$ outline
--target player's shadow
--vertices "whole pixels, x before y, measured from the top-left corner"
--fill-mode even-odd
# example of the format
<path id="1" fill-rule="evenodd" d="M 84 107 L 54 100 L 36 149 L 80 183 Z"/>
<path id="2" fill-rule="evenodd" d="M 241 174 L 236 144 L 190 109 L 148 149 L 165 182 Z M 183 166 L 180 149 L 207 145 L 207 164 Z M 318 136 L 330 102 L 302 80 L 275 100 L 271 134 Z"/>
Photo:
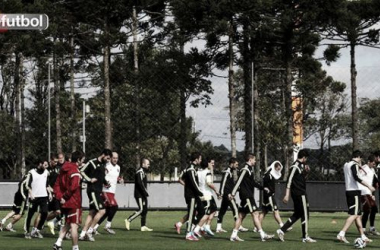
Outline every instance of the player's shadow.
<path id="1" fill-rule="evenodd" d="M 25 239 L 25 235 L 24 234 L 16 233 L 12 233 L 10 234 L 2 234 L 2 237 L 13 238 L 18 238 Z M 52 238 L 56 239 L 58 236 L 59 235 L 54 236 L 56 235 L 47 234 L 42 236 L 45 238 Z M 38 239 L 36 238 L 31 238 L 34 239 Z"/>

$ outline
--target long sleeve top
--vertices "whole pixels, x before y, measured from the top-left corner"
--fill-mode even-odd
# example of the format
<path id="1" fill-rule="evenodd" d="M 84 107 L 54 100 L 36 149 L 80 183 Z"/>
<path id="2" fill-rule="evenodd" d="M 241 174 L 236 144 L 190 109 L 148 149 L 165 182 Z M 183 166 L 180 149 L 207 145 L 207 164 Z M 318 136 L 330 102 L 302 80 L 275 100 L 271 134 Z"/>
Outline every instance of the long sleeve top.
<path id="1" fill-rule="evenodd" d="M 253 167 L 247 164 L 241 169 L 239 177 L 233 189 L 232 194 L 234 196 L 236 195 L 237 191 L 239 191 L 239 195 L 241 199 L 249 198 L 253 198 L 254 196 L 254 188 L 259 188 L 257 189 L 263 190 L 263 188 L 259 183 L 255 181 Z"/>

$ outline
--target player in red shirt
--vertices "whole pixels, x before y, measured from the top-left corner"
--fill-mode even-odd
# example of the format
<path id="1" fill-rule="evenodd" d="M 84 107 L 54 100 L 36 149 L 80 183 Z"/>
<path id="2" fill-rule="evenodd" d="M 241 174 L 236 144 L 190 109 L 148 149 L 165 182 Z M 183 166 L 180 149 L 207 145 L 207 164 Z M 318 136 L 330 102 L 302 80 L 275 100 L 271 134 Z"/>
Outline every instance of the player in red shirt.
<path id="1" fill-rule="evenodd" d="M 53 247 L 54 250 L 62 250 L 62 242 L 67 232 L 71 229 L 72 242 L 73 250 L 79 250 L 78 243 L 78 227 L 81 223 L 81 217 L 82 211 L 81 207 L 82 203 L 81 192 L 81 186 L 80 184 L 81 176 L 78 168 L 81 166 L 84 160 L 84 154 L 79 151 L 74 151 L 71 156 L 71 162 L 65 162 L 61 169 L 54 186 L 54 191 L 56 198 L 60 202 L 62 210 L 62 214 L 64 215 L 66 220 L 65 225 L 61 230 L 59 234 L 59 237 Z"/>

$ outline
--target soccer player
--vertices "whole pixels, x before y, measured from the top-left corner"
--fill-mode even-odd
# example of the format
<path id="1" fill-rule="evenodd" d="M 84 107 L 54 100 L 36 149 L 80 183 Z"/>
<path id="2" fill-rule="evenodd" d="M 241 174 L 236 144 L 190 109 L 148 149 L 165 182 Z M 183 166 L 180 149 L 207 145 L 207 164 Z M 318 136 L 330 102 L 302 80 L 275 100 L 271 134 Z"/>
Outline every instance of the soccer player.
<path id="1" fill-rule="evenodd" d="M 93 234 L 95 226 L 105 213 L 105 210 L 103 200 L 101 196 L 103 185 L 109 185 L 105 178 L 105 166 L 110 160 L 112 156 L 112 151 L 109 149 L 104 149 L 101 155 L 97 158 L 91 160 L 84 165 L 80 170 L 82 176 L 87 183 L 87 193 L 89 200 L 89 213 L 86 219 L 85 225 L 82 229 L 79 239 L 82 240 L 95 241 Z"/>
<path id="2" fill-rule="evenodd" d="M 366 234 L 371 234 L 376 236 L 380 235 L 380 233 L 376 231 L 376 229 L 374 225 L 375 221 L 376 214 L 378 211 L 377 203 L 375 199 L 374 193 L 372 192 L 366 187 L 359 183 L 359 187 L 361 191 L 361 200 L 363 208 L 362 224 L 364 232 L 366 233 L 366 225 L 369 218 L 370 220 L 370 229 Z M 365 182 L 369 184 L 375 188 L 378 182 L 377 176 L 375 171 L 376 165 L 375 155 L 371 154 L 368 157 L 367 164 L 363 165 L 360 170 L 360 175 Z"/>
<path id="3" fill-rule="evenodd" d="M 141 216 L 141 231 L 145 232 L 146 231 L 152 231 L 154 230 L 146 226 L 146 218 L 148 210 L 148 199 L 147 199 L 149 195 L 147 189 L 147 179 L 146 175 L 148 170 L 150 166 L 150 161 L 146 158 L 141 159 L 141 167 L 136 171 L 135 178 L 135 183 L 134 196 L 138 205 L 139 210 L 135 212 L 126 219 L 125 220 L 125 225 L 127 230 L 130 230 L 130 223 L 139 216 Z"/>
<path id="4" fill-rule="evenodd" d="M 111 227 L 112 221 L 118 209 L 118 204 L 115 198 L 115 195 L 117 183 L 123 183 L 123 179 L 119 179 L 120 171 L 120 167 L 118 164 L 118 153 L 113 151 L 111 160 L 106 166 L 106 174 L 105 178 L 109 185 L 110 186 L 103 186 L 103 191 L 102 196 L 106 210 L 105 215 L 101 218 L 97 224 L 94 229 L 96 231 L 100 224 L 107 218 L 106 226 L 105 224 L 104 230 L 111 234 L 115 234 L 115 231 Z"/>
<path id="5" fill-rule="evenodd" d="M 26 189 L 27 187 L 30 202 L 26 219 L 25 220 L 25 239 L 31 239 L 31 237 L 39 238 L 43 238 L 42 234 L 40 233 L 47 217 L 48 209 L 48 203 L 52 198 L 50 191 L 48 187 L 48 176 L 49 174 L 47 170 L 48 165 L 48 161 L 39 161 L 38 167 L 29 171 L 28 173 L 26 182 L 27 184 Z M 31 222 L 33 216 L 38 210 L 41 215 L 37 228 L 33 228 L 32 232 L 29 231 Z"/>
<path id="6" fill-rule="evenodd" d="M 46 218 L 48 228 L 49 228 L 51 233 L 55 236 L 55 226 L 61 219 L 60 203 L 59 202 L 55 197 L 55 195 L 53 189 L 58 175 L 60 170 L 61 166 L 58 166 L 58 158 L 56 155 L 52 155 L 50 161 L 50 166 L 48 167 L 49 175 L 49 188 L 53 196 L 52 200 L 49 202 L 48 209 L 49 213 L 47 219 Z"/>
<path id="7" fill-rule="evenodd" d="M 58 162 L 56 167 L 59 169 L 61 169 L 61 168 L 66 161 L 65 159 L 65 155 L 63 153 L 59 153 L 58 156 Z"/>
<path id="8" fill-rule="evenodd" d="M 254 168 L 256 161 L 254 154 L 249 154 L 245 157 L 246 163 L 244 167 L 241 171 L 238 179 L 231 193 L 229 196 L 231 200 L 235 197 L 238 190 L 239 190 L 239 195 L 241 200 L 241 204 L 239 212 L 239 216 L 235 222 L 234 228 L 229 241 L 245 241 L 238 237 L 239 227 L 241 226 L 242 222 L 247 214 L 251 214 L 254 224 L 258 230 L 262 241 L 265 241 L 269 239 L 273 238 L 273 235 L 269 235 L 265 233 L 261 226 L 261 223 L 259 218 L 259 214 L 254 198 L 254 189 L 255 187 L 266 192 L 270 191 L 266 188 L 263 188 L 260 184 L 255 181 L 254 176 Z"/>
<path id="9" fill-rule="evenodd" d="M 184 223 L 188 221 L 188 213 L 186 213 L 178 222 L 174 224 L 174 228 L 175 228 L 177 233 L 180 234 L 181 228 Z M 184 174 L 186 170 L 186 169 L 184 170 L 180 172 L 182 173 L 180 173 L 178 181 L 181 185 L 185 186 L 184 175 Z"/>
<path id="10" fill-rule="evenodd" d="M 24 176 L 18 185 L 18 189 L 14 196 L 14 202 L 12 207 L 12 211 L 7 214 L 0 222 L 0 231 L 2 231 L 7 219 L 13 217 L 12 221 L 5 227 L 5 230 L 13 232 L 17 232 L 16 231 L 13 226 L 16 223 L 20 220 L 23 215 L 25 210 L 27 207 L 28 191 L 27 193 L 26 185 L 27 175 L 24 175 Z"/>
<path id="11" fill-rule="evenodd" d="M 213 159 L 206 159 L 201 162 L 201 169 L 198 170 L 197 175 L 198 175 L 199 187 L 203 195 L 202 200 L 204 211 L 203 213 L 205 217 L 201 219 L 197 225 L 194 230 L 194 234 L 199 237 L 201 236 L 200 231 L 201 229 L 210 236 L 215 236 L 210 227 L 211 221 L 217 209 L 216 203 L 213 197 L 214 192 L 219 198 L 220 194 L 217 191 L 213 183 L 213 177 L 212 173 L 215 162 Z"/>
<path id="12" fill-rule="evenodd" d="M 262 212 L 260 215 L 260 219 L 261 223 L 268 212 L 272 211 L 275 219 L 278 224 L 282 227 L 283 223 L 274 197 L 275 193 L 275 187 L 276 181 L 280 179 L 282 175 L 281 172 L 283 168 L 282 164 L 278 161 L 274 161 L 268 168 L 263 178 L 263 186 L 269 189 L 269 193 L 265 192 L 263 193 Z M 288 230 L 289 231 L 290 227 Z"/>
<path id="13" fill-rule="evenodd" d="M 188 221 L 186 235 L 185 239 L 192 241 L 198 241 L 198 238 L 194 234 L 192 230 L 192 225 L 199 223 L 194 222 L 195 216 L 195 209 L 197 209 L 197 218 L 203 218 L 204 213 L 204 209 L 200 197 L 203 197 L 203 194 L 199 188 L 197 172 L 196 171 L 196 167 L 200 164 L 202 160 L 202 155 L 198 152 L 193 152 L 190 157 L 190 165 L 186 169 L 183 174 L 183 178 L 185 185 L 184 187 L 185 191 L 185 198 L 187 206 L 188 217 Z"/>
<path id="14" fill-rule="evenodd" d="M 81 185 L 80 183 L 81 179 L 81 175 L 78 168 L 81 166 L 84 160 L 84 154 L 79 151 L 74 151 L 71 156 L 71 162 L 65 162 L 60 171 L 54 186 L 54 191 L 56 198 L 61 204 L 62 213 L 65 217 L 65 225 L 61 228 L 58 239 L 53 246 L 53 250 L 62 250 L 62 242 L 68 231 L 71 230 L 72 250 L 79 250 L 78 241 L 78 227 L 81 223 L 82 207 Z"/>
<path id="15" fill-rule="evenodd" d="M 233 178 L 233 171 L 238 169 L 238 162 L 236 158 L 231 158 L 229 161 L 229 167 L 225 170 L 223 171 L 223 175 L 219 191 L 220 195 L 222 199 L 220 210 L 218 215 L 216 233 L 228 232 L 222 228 L 223 218 L 228 208 L 230 206 L 235 222 L 238 217 L 238 206 L 234 198 L 232 199 L 229 198 L 229 194 L 231 194 L 235 184 Z"/>
<path id="16" fill-rule="evenodd" d="M 306 176 L 310 169 L 308 165 L 306 165 L 307 158 L 309 155 L 307 149 L 302 149 L 298 152 L 297 159 L 290 168 L 290 174 L 289 174 L 286 186 L 286 193 L 283 199 L 283 203 L 287 204 L 291 195 L 294 205 L 294 213 L 281 228 L 277 230 L 277 234 L 280 240 L 284 242 L 284 235 L 298 219 L 301 219 L 302 235 L 302 242 L 307 243 L 314 243 L 317 241 L 308 236 L 309 210 L 309 206 L 307 198 L 306 189 Z"/>
<path id="17" fill-rule="evenodd" d="M 363 241 L 368 242 L 372 241 L 365 236 L 362 226 L 361 215 L 361 205 L 360 200 L 361 192 L 359 188 L 359 183 L 365 186 L 372 192 L 376 191 L 370 184 L 364 181 L 359 175 L 360 165 L 361 165 L 362 153 L 360 150 L 355 150 L 352 154 L 352 160 L 344 164 L 344 171 L 346 192 L 346 196 L 348 208 L 348 213 L 349 215 L 345 222 L 344 226 L 337 236 L 338 240 L 345 243 L 349 243 L 349 241 L 345 238 L 345 234 L 353 222 L 355 222 L 359 232 Z"/>

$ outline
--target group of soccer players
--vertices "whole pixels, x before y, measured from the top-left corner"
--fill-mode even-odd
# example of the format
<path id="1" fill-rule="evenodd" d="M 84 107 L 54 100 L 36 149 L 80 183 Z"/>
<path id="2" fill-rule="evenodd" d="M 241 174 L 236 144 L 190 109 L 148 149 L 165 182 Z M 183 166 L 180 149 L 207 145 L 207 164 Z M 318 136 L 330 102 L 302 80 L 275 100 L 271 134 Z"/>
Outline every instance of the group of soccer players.
<path id="1" fill-rule="evenodd" d="M 52 234 L 55 234 L 55 228 L 61 222 L 62 215 L 66 219 L 61 225 L 59 236 L 52 249 L 62 249 L 63 238 L 72 238 L 72 250 L 78 250 L 78 240 L 95 241 L 95 235 L 99 233 L 97 229 L 103 221 L 107 220 L 104 230 L 110 234 L 115 234 L 111 223 L 118 209 L 118 205 L 115 196 L 117 183 L 123 182 L 118 163 L 118 154 L 105 148 L 100 155 L 84 164 L 85 154 L 77 150 L 71 154 L 70 159 L 66 162 L 63 154 L 51 156 L 50 162 L 42 161 L 25 175 L 19 183 L 12 210 L 0 222 L 0 230 L 14 231 L 13 225 L 20 220 L 26 207 L 28 211 L 24 227 L 26 239 L 43 238 L 41 231 L 46 221 Z M 272 211 L 279 228 L 276 233 L 280 241 L 284 241 L 286 232 L 290 231 L 297 220 L 301 219 L 302 235 L 302 243 L 316 243 L 308 234 L 309 220 L 309 206 L 306 191 L 306 179 L 310 168 L 306 163 L 309 151 L 303 149 L 298 152 L 297 160 L 291 165 L 286 184 L 286 192 L 282 202 L 287 203 L 291 197 L 294 204 L 294 212 L 284 225 L 280 216 L 274 195 L 276 181 L 281 178 L 283 167 L 279 161 L 274 162 L 266 169 L 262 182 L 254 179 L 256 158 L 253 154 L 247 154 L 244 166 L 239 170 L 237 158 L 230 158 L 228 167 L 224 171 L 219 191 L 214 184 L 213 177 L 214 159 L 202 159 L 201 153 L 193 152 L 190 156 L 190 164 L 181 174 L 179 182 L 184 186 L 184 194 L 188 212 L 181 221 L 175 224 L 176 229 L 179 234 L 183 223 L 187 222 L 185 240 L 197 241 L 204 235 L 215 236 L 210 226 L 213 218 L 217 216 L 216 233 L 228 232 L 222 227 L 224 216 L 229 206 L 233 214 L 234 226 L 229 241 L 245 241 L 238 236 L 239 231 L 248 231 L 241 225 L 247 214 L 251 215 L 255 230 L 260 236 L 261 241 L 271 240 L 275 236 L 265 232 L 262 227 L 262 222 L 266 214 Z M 337 236 L 338 241 L 349 243 L 344 234 L 355 221 L 362 240 L 367 243 L 371 242 L 367 235 L 379 235 L 374 226 L 375 216 L 378 210 L 373 193 L 379 182 L 375 170 L 380 161 L 380 153 L 369 154 L 367 164 L 362 166 L 362 153 L 358 150 L 353 152 L 351 161 L 345 164 L 344 169 L 348 210 L 349 215 L 344 226 Z M 130 230 L 130 223 L 139 216 L 141 217 L 141 232 L 154 231 L 145 224 L 148 208 L 147 172 L 150 167 L 149 159 L 143 158 L 135 175 L 135 188 L 134 195 L 139 209 L 125 220 L 126 229 Z M 89 212 L 80 235 L 78 231 L 82 214 L 82 200 L 81 191 L 84 183 L 87 187 L 87 193 L 89 200 Z M 255 188 L 261 190 L 263 194 L 261 213 L 256 205 L 254 192 Z M 222 203 L 218 213 L 214 193 Z M 38 211 L 31 232 L 30 227 L 33 215 Z M 365 228 L 369 217 L 370 228 L 367 232 Z M 241 202 L 239 207 L 236 201 L 237 192 Z M 5 227 L 6 221 L 12 217 L 14 219 Z M 364 213 L 362 217 L 362 206 Z"/>
<path id="2" fill-rule="evenodd" d="M 24 227 L 26 239 L 37 238 L 43 238 L 41 231 L 46 221 L 51 233 L 55 235 L 55 226 L 61 225 L 59 236 L 52 249 L 62 249 L 62 242 L 65 237 L 72 239 L 73 250 L 79 249 L 78 244 L 78 239 L 85 240 L 94 241 L 94 235 L 97 229 L 102 222 L 107 219 L 105 227 L 105 231 L 111 234 L 116 234 L 111 228 L 112 220 L 118 210 L 118 205 L 115 198 L 116 184 L 123 181 L 119 176 L 120 172 L 120 168 L 118 164 L 118 154 L 106 148 L 98 158 L 91 160 L 84 164 L 85 157 L 83 152 L 76 151 L 71 154 L 69 161 L 65 161 L 64 155 L 59 153 L 58 157 L 52 155 L 49 163 L 46 161 L 40 161 L 37 167 L 30 170 L 22 179 L 19 184 L 18 190 L 15 194 L 14 199 L 14 205 L 11 212 L 6 215 L 0 222 L 0 230 L 16 231 L 12 227 L 22 216 L 27 207 L 27 214 Z M 87 190 L 90 206 L 90 211 L 80 236 L 78 234 L 78 228 L 81 223 L 82 209 L 82 197 L 81 192 L 83 183 L 87 184 Z M 33 228 L 30 232 L 30 226 L 33 216 L 38 210 L 38 215 L 35 219 Z M 6 220 L 13 217 L 13 220 L 5 227 Z M 65 222 L 60 224 L 62 214 L 65 218 Z"/>
<path id="3" fill-rule="evenodd" d="M 282 201 L 286 204 L 292 198 L 294 205 L 294 212 L 285 224 L 282 222 L 274 196 L 275 192 L 275 182 L 280 179 L 283 166 L 279 161 L 273 162 L 266 171 L 263 178 L 262 185 L 254 179 L 255 156 L 251 154 L 246 155 L 244 167 L 238 170 L 238 161 L 234 158 L 230 159 L 228 168 L 224 170 L 219 192 L 215 190 L 212 181 L 213 160 L 208 159 L 202 160 L 201 154 L 196 152 L 191 155 L 190 164 L 181 174 L 180 183 L 185 186 L 185 198 L 188 210 L 186 215 L 181 221 L 176 223 L 175 228 L 179 234 L 183 222 L 188 221 L 185 240 L 198 241 L 202 233 L 211 236 L 215 235 L 209 227 L 210 221 L 217 209 L 212 194 L 213 192 L 221 201 L 221 206 L 219 210 L 216 233 L 228 232 L 222 228 L 223 219 L 228 207 L 230 207 L 235 221 L 234 227 L 230 237 L 230 241 L 245 241 L 238 236 L 238 232 L 247 230 L 241 224 L 248 213 L 253 217 L 254 231 L 259 233 L 262 241 L 267 241 L 275 236 L 268 234 L 262 229 L 262 222 L 266 214 L 272 211 L 279 228 L 276 233 L 280 241 L 285 241 L 285 233 L 291 230 L 293 224 L 301 218 L 302 242 L 307 243 L 317 242 L 308 235 L 309 223 L 309 205 L 306 190 L 306 181 L 310 168 L 306 163 L 309 155 L 307 149 L 303 149 L 298 152 L 297 159 L 290 168 L 289 175 L 286 182 L 286 192 Z M 344 165 L 344 171 L 348 211 L 349 215 L 342 229 L 337 236 L 338 240 L 345 243 L 350 243 L 345 237 L 346 232 L 354 221 L 357 226 L 362 242 L 367 243 L 373 242 L 366 235 L 380 235 L 375 228 L 375 217 L 378 210 L 374 192 L 379 185 L 379 179 L 377 175 L 377 167 L 380 163 L 380 151 L 376 152 L 369 155 L 366 164 L 362 165 L 363 153 L 357 150 L 352 153 L 352 159 Z M 254 191 L 256 187 L 263 192 L 262 209 L 260 214 L 254 199 Z M 241 203 L 238 207 L 235 198 L 238 191 Z M 366 225 L 369 218 L 370 228 L 366 231 Z M 238 177 L 234 178 L 235 171 L 239 172 Z"/>
<path id="4" fill-rule="evenodd" d="M 245 241 L 238 236 L 239 231 L 247 231 L 242 225 L 243 221 L 248 214 L 251 215 L 255 229 L 259 233 L 261 241 L 267 241 L 275 236 L 266 233 L 262 227 L 262 222 L 265 216 L 269 211 L 273 211 L 274 216 L 280 227 L 277 233 L 280 240 L 284 242 L 284 234 L 291 229 L 292 224 L 301 218 L 303 237 L 303 242 L 313 243 L 317 241 L 308 236 L 308 207 L 306 193 L 306 181 L 305 174 L 310 170 L 306 163 L 308 155 L 307 150 L 301 150 L 298 154 L 298 160 L 292 165 L 287 183 L 287 190 L 283 201 L 287 203 L 291 194 L 295 207 L 294 213 L 290 219 L 283 225 L 274 197 L 275 191 L 275 183 L 281 176 L 281 172 L 283 167 L 281 163 L 277 161 L 272 164 L 267 170 L 264 176 L 262 185 L 254 177 L 254 169 L 256 161 L 254 154 L 248 154 L 245 159 L 245 166 L 238 171 L 238 162 L 236 158 L 229 159 L 229 167 L 223 172 L 223 176 L 219 191 L 214 188 L 212 178 L 213 160 L 202 160 L 202 155 L 198 152 L 192 153 L 190 157 L 190 164 L 181 174 L 180 181 L 185 187 L 185 198 L 188 210 L 187 211 L 187 226 L 185 239 L 191 241 L 198 241 L 203 233 L 212 236 L 215 234 L 210 230 L 209 223 L 210 216 L 214 215 L 217 209 L 216 204 L 213 198 L 213 192 L 221 201 L 221 207 L 219 212 L 216 231 L 217 233 L 228 232 L 222 228 L 223 219 L 228 207 L 230 207 L 235 221 L 230 240 L 233 241 Z M 262 213 L 260 213 L 254 198 L 254 193 L 255 187 L 263 191 L 263 200 Z M 241 202 L 240 206 L 237 205 L 235 198 L 238 192 Z M 175 224 L 178 234 L 183 221 Z M 239 172 L 238 177 L 234 181 L 234 173 Z"/>

